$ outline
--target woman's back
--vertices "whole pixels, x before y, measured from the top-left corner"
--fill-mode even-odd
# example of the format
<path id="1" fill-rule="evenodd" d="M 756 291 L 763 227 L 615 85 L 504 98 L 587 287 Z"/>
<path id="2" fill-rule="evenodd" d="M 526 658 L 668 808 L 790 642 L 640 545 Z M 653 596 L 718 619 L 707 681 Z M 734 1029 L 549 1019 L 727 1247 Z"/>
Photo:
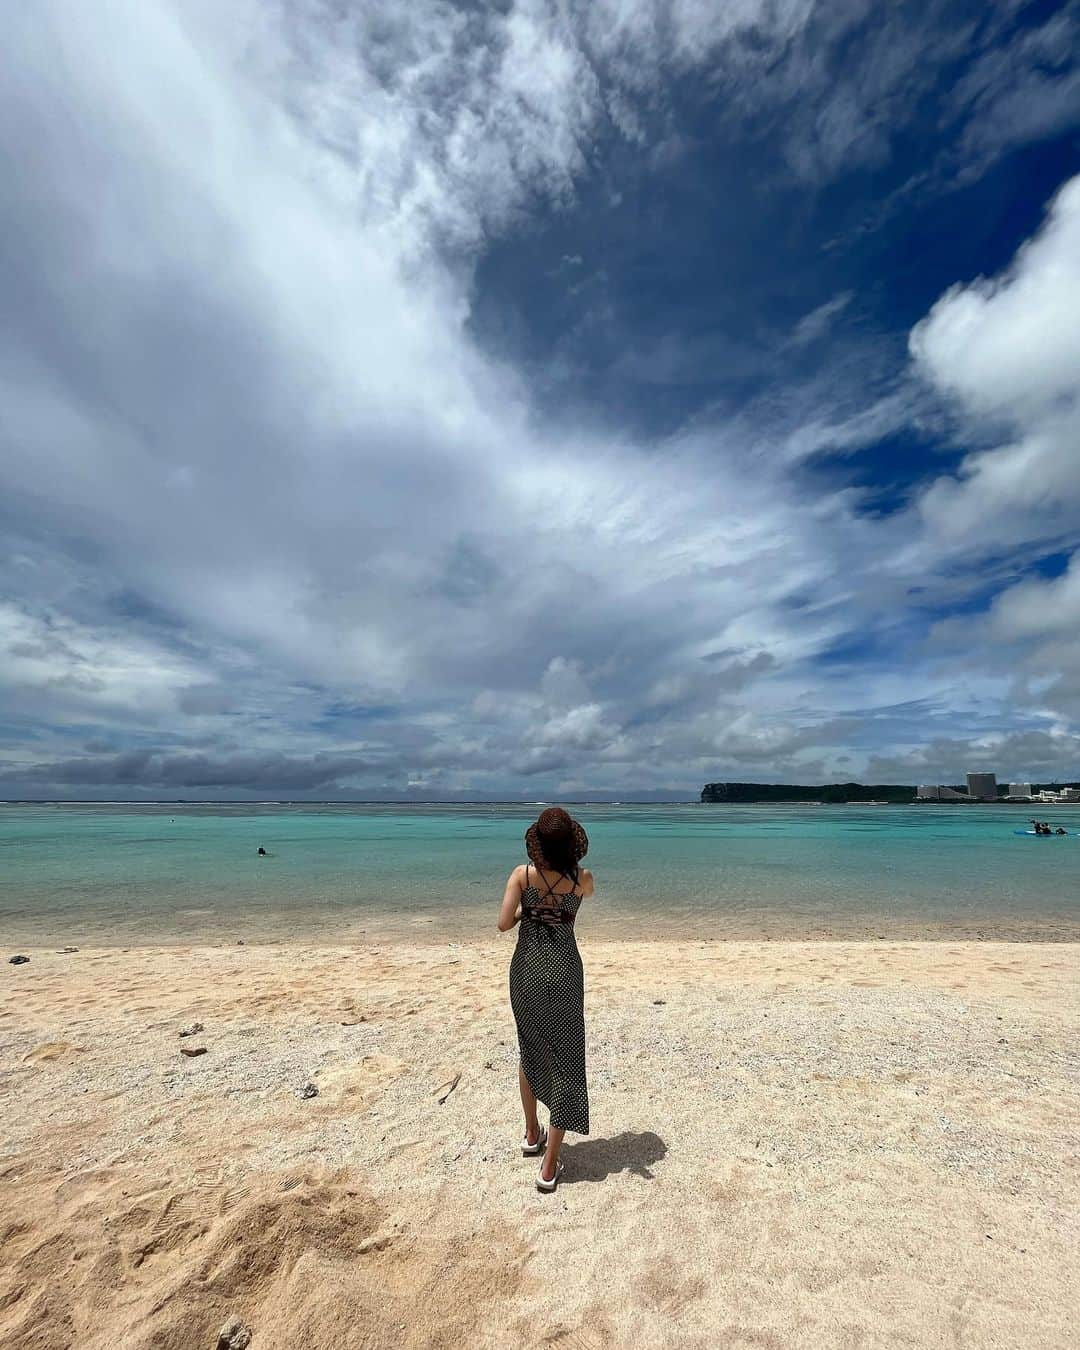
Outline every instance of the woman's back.
<path id="1" fill-rule="evenodd" d="M 525 864 L 525 874 L 522 880 L 521 918 L 549 922 L 573 923 L 582 900 L 593 893 L 593 878 L 588 869 L 575 869 L 572 875 L 541 868 L 531 864 Z"/>

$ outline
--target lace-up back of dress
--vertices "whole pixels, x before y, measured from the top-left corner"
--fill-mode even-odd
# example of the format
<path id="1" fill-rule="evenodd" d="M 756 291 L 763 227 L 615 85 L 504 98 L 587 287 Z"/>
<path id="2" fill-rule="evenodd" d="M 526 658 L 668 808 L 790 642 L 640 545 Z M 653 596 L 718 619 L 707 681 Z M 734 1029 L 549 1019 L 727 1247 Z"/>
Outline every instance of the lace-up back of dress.
<path id="1" fill-rule="evenodd" d="M 526 864 L 526 882 L 522 897 L 522 918 L 549 924 L 573 924 L 583 897 L 577 889 L 577 879 L 572 880 L 572 889 L 565 893 L 555 889 L 564 879 L 564 874 L 559 874 L 551 883 L 537 872 L 533 873 Z M 539 885 L 529 880 L 531 875 L 535 875 Z"/>

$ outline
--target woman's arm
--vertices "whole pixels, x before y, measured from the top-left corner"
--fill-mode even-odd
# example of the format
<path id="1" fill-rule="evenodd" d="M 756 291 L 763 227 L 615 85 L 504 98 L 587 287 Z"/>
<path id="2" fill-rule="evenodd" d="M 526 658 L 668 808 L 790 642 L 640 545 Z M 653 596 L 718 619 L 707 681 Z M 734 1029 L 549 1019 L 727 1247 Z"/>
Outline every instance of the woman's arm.
<path id="1" fill-rule="evenodd" d="M 579 869 L 579 884 L 583 898 L 588 898 L 595 895 L 595 884 L 593 875 L 590 870 L 586 868 Z"/>
<path id="2" fill-rule="evenodd" d="M 497 924 L 499 931 L 506 932 L 513 928 L 520 918 L 520 902 L 522 897 L 524 874 L 524 865 L 518 865 L 508 879 L 502 900 Z"/>

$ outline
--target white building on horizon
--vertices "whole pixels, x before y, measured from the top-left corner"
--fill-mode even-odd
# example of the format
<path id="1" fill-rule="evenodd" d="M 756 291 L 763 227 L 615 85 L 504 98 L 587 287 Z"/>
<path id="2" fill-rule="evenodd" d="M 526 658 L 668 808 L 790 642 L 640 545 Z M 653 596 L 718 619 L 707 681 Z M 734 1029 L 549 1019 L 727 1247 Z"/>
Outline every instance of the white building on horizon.
<path id="1" fill-rule="evenodd" d="M 1032 786 L 1030 782 L 1025 783 L 1010 783 L 1008 786 L 1008 797 L 1011 799 L 1024 800 L 1030 800 L 1032 796 Z"/>
<path id="2" fill-rule="evenodd" d="M 952 800 L 965 801 L 970 799 L 968 795 L 950 787 L 942 785 L 919 785 L 916 790 L 917 798 L 923 800 Z"/>

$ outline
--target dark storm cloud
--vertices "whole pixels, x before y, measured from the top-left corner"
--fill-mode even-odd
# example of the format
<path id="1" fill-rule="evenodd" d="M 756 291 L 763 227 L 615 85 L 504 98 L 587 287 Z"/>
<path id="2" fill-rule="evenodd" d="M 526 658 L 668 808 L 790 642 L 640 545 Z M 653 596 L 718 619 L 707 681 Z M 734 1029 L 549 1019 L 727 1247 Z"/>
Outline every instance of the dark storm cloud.
<path id="1" fill-rule="evenodd" d="M 358 778 L 376 781 L 385 773 L 390 776 L 384 765 L 361 756 L 324 754 L 312 756 L 292 756 L 280 752 L 216 757 L 199 755 L 169 755 L 143 750 L 28 765 L 17 772 L 0 775 L 0 782 L 15 778 L 23 784 L 45 784 L 51 787 L 115 787 L 172 790 L 183 788 L 206 789 L 241 789 L 254 792 L 284 790 L 308 791 L 341 786 L 343 782 Z"/>

